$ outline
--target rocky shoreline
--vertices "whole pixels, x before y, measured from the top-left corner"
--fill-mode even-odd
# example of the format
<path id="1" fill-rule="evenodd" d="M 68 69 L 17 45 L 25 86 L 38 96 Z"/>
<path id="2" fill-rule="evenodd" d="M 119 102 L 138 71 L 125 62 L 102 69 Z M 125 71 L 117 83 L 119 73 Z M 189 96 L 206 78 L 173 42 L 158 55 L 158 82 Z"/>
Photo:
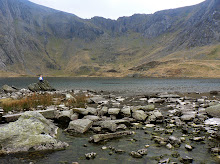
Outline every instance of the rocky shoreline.
<path id="1" fill-rule="evenodd" d="M 0 101 L 7 99 L 18 99 L 36 93 L 60 94 L 65 96 L 65 99 L 69 100 L 74 99 L 74 95 L 79 94 L 84 94 L 88 97 L 84 108 L 75 108 L 64 105 L 66 104 L 53 105 L 45 107 L 39 105 L 36 109 L 32 109 L 33 111 L 20 112 L 20 113 L 14 111 L 6 112 L 0 108 L 0 119 L 1 123 L 0 134 L 0 154 L 8 154 L 17 152 L 32 151 L 65 149 L 68 145 L 68 143 L 61 142 L 56 139 L 55 124 L 65 129 L 70 135 L 76 133 L 84 134 L 91 131 L 95 134 L 90 137 L 89 141 L 94 143 L 105 142 L 112 139 L 129 136 L 135 136 L 137 129 L 142 130 L 147 134 L 151 136 L 151 140 L 154 141 L 155 145 L 148 145 L 144 144 L 140 149 L 128 152 L 112 147 L 108 147 L 102 146 L 103 150 L 108 149 L 116 153 L 126 153 L 134 158 L 148 158 L 148 148 L 153 146 L 165 148 L 168 150 L 175 150 L 176 154 L 166 158 L 162 157 L 154 160 L 158 163 L 174 163 L 171 158 L 177 158 L 180 163 L 196 163 L 193 156 L 190 156 L 190 152 L 195 148 L 196 143 L 206 143 L 208 148 L 203 150 L 212 155 L 216 162 L 220 162 L 220 149 L 219 145 L 220 137 L 220 91 L 212 91 L 206 94 L 194 93 L 196 96 L 190 97 L 194 94 L 172 93 L 163 93 L 128 96 L 121 96 L 106 92 L 99 92 L 74 90 L 56 91 L 52 88 L 33 90 L 35 89 L 18 89 L 15 87 L 3 86 L 0 95 Z M 94 159 L 99 154 L 96 152 L 89 152 L 85 154 L 85 159 Z M 185 146 L 185 150 L 189 152 L 189 156 L 181 156 L 178 150 L 181 146 Z M 30 136 L 27 124 L 31 126 L 31 130 L 35 128 L 38 130 L 30 133 L 35 134 Z M 12 136 L 25 136 L 21 131 L 24 131 L 26 137 L 16 138 Z M 176 136 L 174 131 L 180 131 L 180 135 Z M 16 128 L 12 128 L 17 126 L 19 133 L 15 134 Z M 40 129 L 37 125 L 42 122 L 43 122 Z M 41 142 L 34 142 L 38 137 Z M 19 139 L 19 144 L 13 141 Z M 49 141 L 44 138 L 49 136 Z M 26 140 L 30 140 L 29 144 Z"/>

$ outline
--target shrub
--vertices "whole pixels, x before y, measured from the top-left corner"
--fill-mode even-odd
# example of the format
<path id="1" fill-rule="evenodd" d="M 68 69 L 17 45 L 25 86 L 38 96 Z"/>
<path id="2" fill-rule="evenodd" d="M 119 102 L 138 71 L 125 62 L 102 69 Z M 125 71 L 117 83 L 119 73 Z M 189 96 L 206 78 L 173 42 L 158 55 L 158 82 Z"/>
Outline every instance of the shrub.
<path id="1" fill-rule="evenodd" d="M 52 105 L 58 105 L 62 103 L 63 103 L 68 107 L 85 107 L 87 97 L 83 94 L 84 95 L 73 95 L 74 99 L 66 100 L 65 101 L 65 96 L 61 94 L 47 94 L 49 93 L 42 94 L 38 94 L 34 93 L 33 95 L 27 96 L 23 98 L 17 100 L 9 99 L 4 100 L 6 101 L 1 101 L 0 105 L 4 110 L 5 112 L 12 111 L 17 111 L 32 110 L 36 108 L 37 106 L 41 106 L 46 107 Z"/>

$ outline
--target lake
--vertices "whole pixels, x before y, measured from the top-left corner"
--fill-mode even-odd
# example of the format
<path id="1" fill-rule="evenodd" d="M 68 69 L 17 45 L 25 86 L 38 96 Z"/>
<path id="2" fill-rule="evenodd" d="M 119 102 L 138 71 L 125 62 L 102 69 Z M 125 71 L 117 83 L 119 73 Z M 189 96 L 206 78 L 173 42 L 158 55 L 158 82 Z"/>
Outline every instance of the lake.
<path id="1" fill-rule="evenodd" d="M 45 77 L 44 79 L 49 81 L 52 86 L 59 90 L 67 89 L 68 90 L 72 89 L 89 90 L 101 91 L 117 92 L 127 94 L 152 93 L 161 92 L 208 92 L 214 90 L 220 90 L 220 79 L 194 79 L 172 78 L 83 78 L 61 77 Z M 38 78 L 28 77 L 20 77 L 18 78 L 0 78 L 0 86 L 5 84 L 14 86 L 20 88 L 26 88 L 30 84 L 38 81 Z"/>

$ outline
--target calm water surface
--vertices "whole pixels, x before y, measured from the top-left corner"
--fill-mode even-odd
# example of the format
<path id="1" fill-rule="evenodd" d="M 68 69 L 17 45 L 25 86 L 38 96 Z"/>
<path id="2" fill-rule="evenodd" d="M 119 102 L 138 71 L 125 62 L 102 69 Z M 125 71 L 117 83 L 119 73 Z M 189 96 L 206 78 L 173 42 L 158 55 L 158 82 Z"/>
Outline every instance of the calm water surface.
<path id="1" fill-rule="evenodd" d="M 48 80 L 51 84 L 53 86 L 57 89 L 61 90 L 66 89 L 75 89 L 103 91 L 110 91 L 126 93 L 130 93 L 135 94 L 133 93 L 162 92 L 208 92 L 212 90 L 220 90 L 220 79 L 176 79 L 154 78 L 63 78 L 47 77 L 43 79 Z M 29 78 L 24 77 L 20 78 L 0 78 L 0 86 L 5 85 L 3 84 L 13 85 L 20 88 L 26 88 L 31 83 L 37 82 L 38 78 Z"/>

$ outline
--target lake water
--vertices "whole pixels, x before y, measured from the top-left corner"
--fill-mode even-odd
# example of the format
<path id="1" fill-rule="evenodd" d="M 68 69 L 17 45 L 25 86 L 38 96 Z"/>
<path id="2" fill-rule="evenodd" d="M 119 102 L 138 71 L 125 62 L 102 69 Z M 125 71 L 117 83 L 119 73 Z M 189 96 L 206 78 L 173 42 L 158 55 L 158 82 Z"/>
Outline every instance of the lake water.
<path id="1" fill-rule="evenodd" d="M 104 90 L 102 91 L 118 92 L 130 94 L 146 93 L 165 92 L 208 92 L 214 90 L 220 90 L 220 79 L 194 79 L 172 78 L 168 79 L 162 78 L 73 78 L 67 77 L 69 78 L 46 77 L 48 78 L 43 78 L 50 82 L 52 86 L 59 90 L 68 89 L 94 90 L 99 91 Z M 15 86 L 19 88 L 26 88 L 30 84 L 38 81 L 37 77 L 35 78 L 25 77 L 20 78 L 0 78 L 0 86 L 6 84 Z"/>

